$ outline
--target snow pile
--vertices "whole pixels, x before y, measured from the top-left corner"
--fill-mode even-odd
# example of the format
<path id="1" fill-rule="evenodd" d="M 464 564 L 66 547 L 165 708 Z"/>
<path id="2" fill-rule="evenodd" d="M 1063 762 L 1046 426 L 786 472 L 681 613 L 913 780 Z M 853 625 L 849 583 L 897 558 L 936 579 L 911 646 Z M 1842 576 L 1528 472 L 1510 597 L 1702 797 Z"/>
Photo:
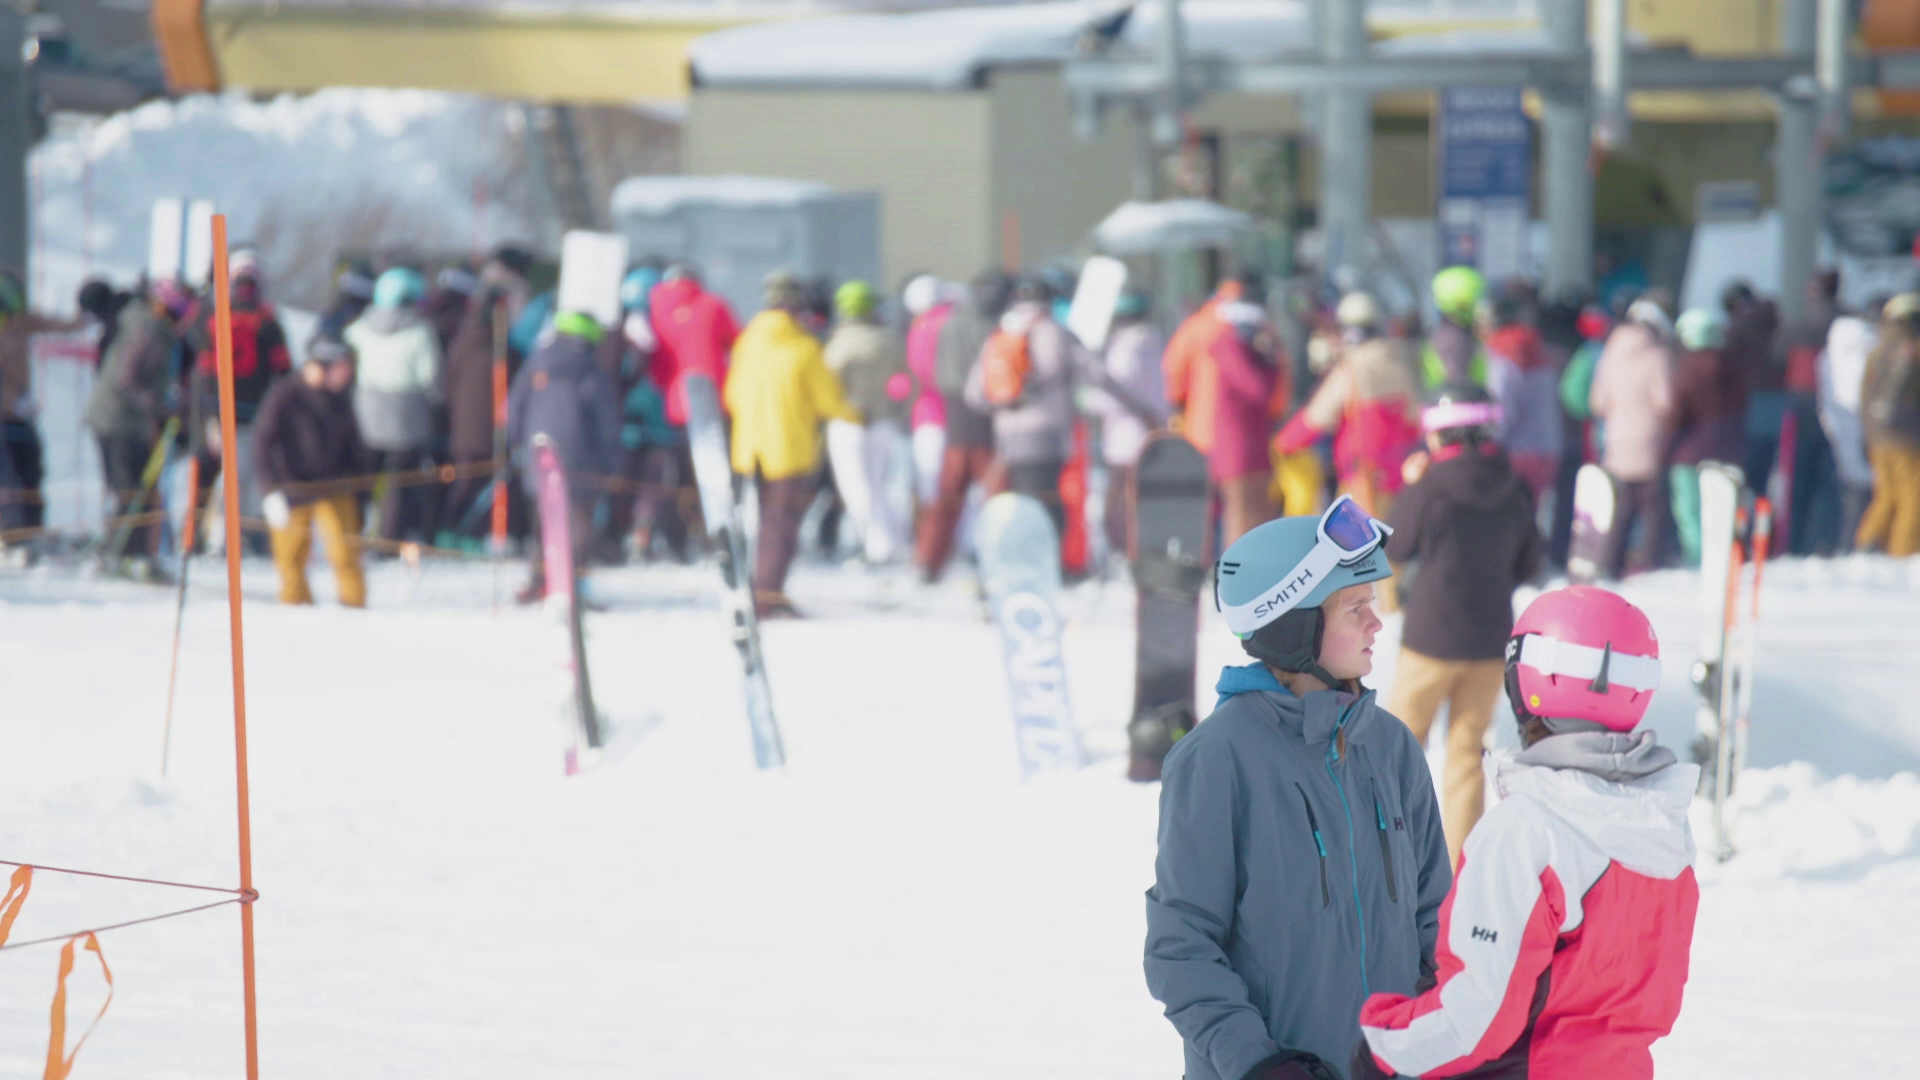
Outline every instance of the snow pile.
<path id="1" fill-rule="evenodd" d="M 29 280 L 37 306 L 70 312 L 78 285 L 91 274 L 129 283 L 146 265 L 150 207 L 159 196 L 208 199 L 227 216 L 233 243 L 260 243 L 271 289 L 283 297 L 325 286 L 334 259 L 357 248 L 400 247 L 454 255 L 527 233 L 520 215 L 503 198 L 513 187 L 508 148 L 519 115 L 512 107 L 483 99 L 417 91 L 334 89 L 258 102 L 240 93 L 154 102 L 104 120 L 64 118 L 31 155 L 34 229 Z M 313 305 L 324 297 L 295 296 Z"/>
<path id="2" fill-rule="evenodd" d="M 1735 793 L 1733 841 L 1739 856 L 1725 868 L 1730 879 L 1747 880 L 1793 876 L 1828 880 L 1860 876 L 1878 867 L 1920 857 L 1920 777 L 1909 771 L 1876 781 L 1846 775 L 1827 779 L 1811 763 L 1799 762 L 1787 766 L 1745 772 Z"/>
<path id="3" fill-rule="evenodd" d="M 1073 56 L 1082 30 L 1119 12 L 1119 4 L 1059 2 L 939 10 L 906 14 L 849 15 L 742 26 L 701 37 L 687 52 L 700 85 L 775 85 L 795 83 L 958 90 L 968 88 L 981 71 L 995 67 L 1063 62 Z M 1299 0 L 1189 0 L 1181 6 L 1189 50 L 1195 54 L 1253 58 L 1309 48 L 1312 44 L 1307 5 Z M 1118 45 L 1125 50 L 1150 54 L 1159 39 L 1159 6 L 1139 4 L 1127 21 Z"/>

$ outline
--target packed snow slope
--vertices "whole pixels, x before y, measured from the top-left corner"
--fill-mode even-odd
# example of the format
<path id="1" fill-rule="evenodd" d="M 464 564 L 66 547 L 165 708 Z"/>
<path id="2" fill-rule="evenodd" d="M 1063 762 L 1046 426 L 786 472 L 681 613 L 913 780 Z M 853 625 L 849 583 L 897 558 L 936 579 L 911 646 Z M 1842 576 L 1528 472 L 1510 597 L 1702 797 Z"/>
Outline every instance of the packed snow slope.
<path id="1" fill-rule="evenodd" d="M 609 610 L 589 616 L 594 689 L 618 730 L 610 759 L 574 780 L 561 777 L 557 630 L 533 610 L 492 611 L 493 579 L 484 564 L 377 568 L 370 611 L 278 608 L 264 562 L 245 578 L 263 1074 L 282 1079 L 608 1077 L 844 1080 L 1177 1077 L 1180 1047 L 1139 973 L 1158 789 L 1121 780 L 1132 649 L 1130 589 L 1082 586 L 1066 599 L 1073 702 L 1095 760 L 1084 772 L 1018 784 L 996 640 L 961 582 L 928 591 L 897 578 L 802 566 L 792 590 L 812 619 L 766 627 L 766 650 L 791 764 L 781 773 L 755 772 L 710 568 L 627 570 L 596 578 Z M 1920 644 L 1920 565 L 1863 559 L 1770 568 L 1751 771 L 1741 779 L 1736 860 L 1702 864 L 1703 899 L 1685 1011 L 1674 1036 L 1655 1047 L 1662 1075 L 1698 1079 L 1902 1074 L 1910 1069 L 1920 966 L 1920 699 L 1908 689 Z M 237 880 L 224 575 L 203 561 L 190 594 L 170 775 L 158 777 L 172 594 L 46 569 L 0 578 L 0 857 L 229 886 Z M 241 1073 L 237 918 L 232 907 L 102 935 L 116 996 L 74 1075 L 198 1080 Z M 14 932 L 17 941 L 194 905 L 205 895 L 42 874 Z M 57 948 L 0 952 L 0 1078 L 40 1075 Z M 1697 577 L 1673 572 L 1628 587 L 1659 625 L 1667 674 L 1653 723 L 1683 745 L 1693 725 L 1685 675 L 1698 641 Z M 100 976 L 83 963 L 74 977 L 73 1035 L 102 1000 Z M 1236 649 L 1211 615 L 1203 623 L 1203 684 Z M 1392 620 L 1374 684 L 1391 681 Z"/>

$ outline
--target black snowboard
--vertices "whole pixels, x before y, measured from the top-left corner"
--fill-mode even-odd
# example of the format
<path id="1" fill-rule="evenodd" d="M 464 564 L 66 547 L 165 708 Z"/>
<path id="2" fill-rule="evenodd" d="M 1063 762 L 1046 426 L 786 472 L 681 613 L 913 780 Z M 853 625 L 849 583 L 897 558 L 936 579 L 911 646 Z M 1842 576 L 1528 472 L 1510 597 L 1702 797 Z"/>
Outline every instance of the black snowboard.
<path id="1" fill-rule="evenodd" d="M 1162 761 L 1175 742 L 1197 722 L 1194 694 L 1200 597 L 1209 572 L 1208 512 L 1209 493 L 1207 460 L 1186 439 L 1174 434 L 1160 434 L 1148 440 L 1135 471 L 1130 553 L 1138 598 L 1135 704 L 1128 730 L 1130 753 L 1128 779 L 1144 782 L 1160 779 Z"/>

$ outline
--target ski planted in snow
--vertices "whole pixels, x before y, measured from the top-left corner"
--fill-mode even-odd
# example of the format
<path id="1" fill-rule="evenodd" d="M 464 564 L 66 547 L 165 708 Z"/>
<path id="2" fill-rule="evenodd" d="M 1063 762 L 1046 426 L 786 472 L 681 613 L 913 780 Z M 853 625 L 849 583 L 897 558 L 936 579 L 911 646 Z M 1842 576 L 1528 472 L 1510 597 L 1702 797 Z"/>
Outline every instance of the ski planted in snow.
<path id="1" fill-rule="evenodd" d="M 568 485 L 564 464 L 553 441 L 542 433 L 533 438 L 532 463 L 535 472 L 545 588 L 544 609 L 566 629 L 565 645 L 561 666 L 566 678 L 561 716 L 565 733 L 564 760 L 567 775 L 578 773 L 589 753 L 600 750 L 603 742 L 599 717 L 595 710 L 586 660 L 579 582 L 574 564 Z"/>
<path id="2" fill-rule="evenodd" d="M 781 767 L 786 757 L 775 717 L 759 634 L 750 577 L 747 545 L 733 491 L 733 473 L 717 388 L 710 377 L 692 372 L 683 379 L 688 406 L 688 429 L 693 463 L 707 529 L 717 556 L 724 586 L 723 600 L 731 626 L 732 639 L 743 665 L 745 701 L 756 764 L 763 769 Z"/>
<path id="3" fill-rule="evenodd" d="M 1140 782 L 1158 780 L 1166 753 L 1197 723 L 1195 696 L 1200 598 L 1208 576 L 1208 470 L 1206 458 L 1177 433 L 1152 436 L 1142 451 L 1133 478 L 1131 562 L 1137 597 L 1135 693 L 1133 713 L 1127 728 L 1130 754 L 1127 778 Z"/>
<path id="4" fill-rule="evenodd" d="M 988 498 L 980 513 L 975 532 L 982 580 L 988 595 L 991 613 L 1002 639 L 1022 780 L 1050 770 L 1076 769 L 1086 764 L 1068 699 L 1057 598 L 1060 586 L 1060 548 L 1053 524 L 1041 504 L 1029 496 L 1007 493 Z"/>

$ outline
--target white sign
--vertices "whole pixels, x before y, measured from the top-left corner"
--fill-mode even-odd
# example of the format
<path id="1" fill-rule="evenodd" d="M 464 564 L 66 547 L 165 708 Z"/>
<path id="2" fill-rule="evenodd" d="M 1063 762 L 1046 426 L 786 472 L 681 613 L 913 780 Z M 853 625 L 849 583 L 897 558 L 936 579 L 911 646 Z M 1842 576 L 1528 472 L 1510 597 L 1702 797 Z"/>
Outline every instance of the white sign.
<path id="1" fill-rule="evenodd" d="M 1106 343 L 1117 304 L 1127 282 L 1127 267 L 1120 260 L 1105 256 L 1093 256 L 1083 265 L 1067 319 L 1067 327 L 1087 348 L 1098 351 Z"/>
<path id="2" fill-rule="evenodd" d="M 604 327 L 613 328 L 621 323 L 620 284 L 625 274 L 628 256 L 628 240 L 624 235 L 575 230 L 564 235 L 556 312 L 578 312 L 591 315 Z"/>
<path id="3" fill-rule="evenodd" d="M 181 278 L 185 208 L 182 200 L 177 198 L 161 198 L 154 201 L 151 209 L 147 277 L 153 281 Z"/>

